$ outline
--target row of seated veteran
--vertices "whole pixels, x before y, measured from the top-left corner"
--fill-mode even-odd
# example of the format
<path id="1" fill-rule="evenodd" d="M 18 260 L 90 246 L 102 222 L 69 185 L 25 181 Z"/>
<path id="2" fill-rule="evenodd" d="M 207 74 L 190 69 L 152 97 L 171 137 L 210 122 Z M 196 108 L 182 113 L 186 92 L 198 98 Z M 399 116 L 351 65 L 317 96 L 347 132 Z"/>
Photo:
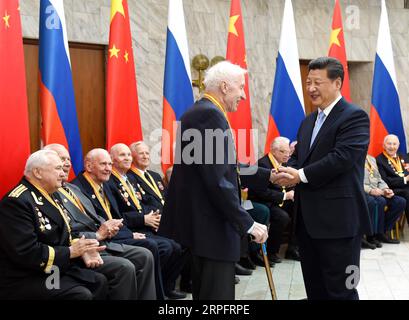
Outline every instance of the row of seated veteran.
<path id="1" fill-rule="evenodd" d="M 409 166 L 409 161 L 407 155 L 401 154 L 398 151 L 400 145 L 398 136 L 393 135 L 388 135 L 384 138 L 383 151 L 376 159 L 368 155 L 366 160 L 365 169 L 364 187 L 366 194 L 372 225 L 373 235 L 366 235 L 366 240 L 363 238 L 363 247 L 374 249 L 383 245 L 380 243 L 399 243 L 399 240 L 390 238 L 390 231 L 401 216 L 404 211 L 408 218 L 409 210 L 408 206 L 409 202 L 409 174 L 408 170 Z"/>
<path id="2" fill-rule="evenodd" d="M 175 283 L 185 263 L 185 251 L 173 240 L 158 236 L 156 232 L 160 224 L 161 206 L 151 200 L 149 196 L 154 192 L 161 204 L 164 198 L 161 188 L 144 166 L 133 160 L 132 153 L 136 153 L 146 145 L 140 142 L 132 145 L 133 151 L 126 145 L 118 144 L 111 148 L 111 155 L 104 149 L 94 149 L 87 154 L 84 161 L 85 170 L 70 183 L 67 181 L 71 166 L 69 153 L 62 145 L 52 144 L 32 154 L 27 161 L 24 176 L 19 184 L 4 197 L 0 203 L 0 271 L 0 299 L 97 299 L 128 300 L 181 299 L 187 295 L 175 290 Z M 50 280 L 54 271 L 58 276 L 57 286 Z M 143 176 L 142 182 L 137 182 L 133 174 Z"/>

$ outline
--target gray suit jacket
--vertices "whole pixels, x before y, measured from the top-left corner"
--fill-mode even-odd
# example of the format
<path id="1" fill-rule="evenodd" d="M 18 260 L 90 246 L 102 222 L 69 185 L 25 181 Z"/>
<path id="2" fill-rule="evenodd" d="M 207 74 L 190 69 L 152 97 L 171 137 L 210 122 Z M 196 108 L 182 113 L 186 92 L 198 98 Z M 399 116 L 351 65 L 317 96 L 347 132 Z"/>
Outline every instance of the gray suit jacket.
<path id="1" fill-rule="evenodd" d="M 370 190 L 373 189 L 377 188 L 382 189 L 389 188 L 385 181 L 382 178 L 379 172 L 375 158 L 369 155 L 368 154 L 368 158 L 367 158 L 371 165 L 373 170 L 373 173 L 372 177 L 366 165 L 365 169 L 364 182 L 364 187 L 365 193 L 369 194 Z"/>
<path id="2" fill-rule="evenodd" d="M 106 221 L 97 214 L 91 202 L 81 191 L 76 185 L 68 183 L 64 185 L 69 188 L 78 198 L 86 211 L 86 214 L 80 211 L 75 204 L 74 204 L 62 193 L 58 191 L 58 196 L 61 198 L 62 202 L 70 217 L 70 225 L 72 230 L 72 234 L 80 237 L 84 235 L 86 239 L 96 239 L 96 233 L 101 225 Z M 118 244 L 108 240 L 109 241 L 100 241 L 100 245 L 106 245 L 107 251 L 114 252 L 123 252 L 124 250 L 121 244 Z"/>

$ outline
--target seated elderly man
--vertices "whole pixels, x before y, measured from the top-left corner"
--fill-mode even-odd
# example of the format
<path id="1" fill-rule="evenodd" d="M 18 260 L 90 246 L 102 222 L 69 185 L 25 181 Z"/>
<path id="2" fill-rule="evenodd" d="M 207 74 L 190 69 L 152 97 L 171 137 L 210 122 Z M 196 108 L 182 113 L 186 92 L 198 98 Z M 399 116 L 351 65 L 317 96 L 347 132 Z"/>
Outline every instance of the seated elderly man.
<path id="1" fill-rule="evenodd" d="M 58 155 L 53 151 L 40 150 L 32 154 L 27 161 L 23 178 L 17 187 L 4 197 L 0 203 L 0 299 L 105 299 L 107 292 L 107 281 L 105 276 L 97 272 L 80 266 L 86 265 L 92 267 L 99 266 L 102 262 L 98 252 L 104 249 L 96 239 L 73 239 L 67 217 L 52 194 L 61 186 L 64 176 L 63 165 Z"/>
<path id="2" fill-rule="evenodd" d="M 283 236 L 286 227 L 290 224 L 289 231 L 289 242 L 285 257 L 288 259 L 299 260 L 300 258 L 296 241 L 294 223 L 294 212 L 293 207 L 294 191 L 272 183 L 264 190 L 249 190 L 249 199 L 262 203 L 268 206 L 270 210 L 270 221 L 269 236 L 267 240 L 267 251 L 271 262 L 276 263 L 282 262 L 277 255 L 279 251 Z M 265 168 L 277 170 L 280 166 L 285 165 L 289 158 L 290 152 L 290 140 L 284 137 L 276 137 L 271 144 L 270 151 L 268 154 L 258 160 L 258 165 Z"/>
<path id="3" fill-rule="evenodd" d="M 73 184 L 77 185 L 92 203 L 97 214 L 107 220 L 116 219 L 123 219 L 124 227 L 122 227 L 116 236 L 111 240 L 118 243 L 140 246 L 148 249 L 152 252 L 154 259 L 155 277 L 156 291 L 158 299 L 164 299 L 164 291 L 162 279 L 160 254 L 162 253 L 159 249 L 157 241 L 144 234 L 132 230 L 132 226 L 136 213 L 133 211 L 125 212 L 121 211 L 117 201 L 108 183 L 112 172 L 112 161 L 108 152 L 103 149 L 92 149 L 86 156 L 84 162 L 85 171 L 77 175 L 76 179 L 73 180 Z"/>
<path id="4" fill-rule="evenodd" d="M 58 189 L 57 195 L 61 201 L 69 216 L 71 229 L 73 234 L 82 237 L 96 239 L 106 246 L 106 250 L 101 252 L 101 257 L 104 262 L 101 266 L 95 268 L 94 270 L 103 274 L 107 277 L 109 283 L 108 298 L 111 300 L 121 300 L 154 299 L 154 293 L 153 286 L 154 284 L 153 257 L 150 251 L 144 248 L 111 242 L 111 238 L 115 236 L 123 225 L 121 219 L 113 219 L 106 221 L 101 217 L 97 215 L 93 206 L 86 196 L 82 193 L 78 187 L 67 182 L 69 173 L 71 169 L 70 155 L 64 146 L 57 144 L 51 144 L 44 147 L 44 149 L 56 151 L 63 163 L 63 169 L 65 173 L 62 187 Z"/>
<path id="5" fill-rule="evenodd" d="M 157 235 L 156 232 L 159 226 L 161 216 L 156 201 L 149 206 L 142 199 L 142 193 L 146 192 L 141 188 L 131 183 L 127 173 L 131 167 L 132 161 L 131 151 L 127 145 L 123 144 L 117 144 L 111 147 L 110 153 L 113 163 L 112 174 L 107 184 L 115 199 L 121 213 L 126 213 L 127 217 L 127 225 L 132 231 L 144 233 L 148 238 L 153 240 L 157 243 L 159 251 L 161 266 L 163 283 L 165 294 L 168 298 L 175 299 L 185 298 L 186 294 L 176 291 L 175 286 L 176 280 L 181 271 L 185 261 L 183 252 L 181 246 L 173 240 Z"/>
<path id="6" fill-rule="evenodd" d="M 378 247 L 382 246 L 380 242 L 389 243 L 399 243 L 399 240 L 390 239 L 386 232 L 391 230 L 405 209 L 406 204 L 406 200 L 400 196 L 396 196 L 394 193 L 382 179 L 374 158 L 367 154 L 365 165 L 364 188 L 366 194 L 372 225 L 373 235 L 367 235 L 367 241 L 372 244 Z"/>
<path id="7" fill-rule="evenodd" d="M 395 135 L 387 135 L 384 139 L 383 147 L 384 149 L 383 153 L 376 158 L 377 165 L 381 176 L 388 186 L 393 190 L 394 194 L 405 198 L 406 202 L 405 212 L 408 223 L 409 223 L 409 173 L 407 167 L 409 164 L 409 160 L 407 155 L 397 153 L 400 145 L 399 138 Z"/>

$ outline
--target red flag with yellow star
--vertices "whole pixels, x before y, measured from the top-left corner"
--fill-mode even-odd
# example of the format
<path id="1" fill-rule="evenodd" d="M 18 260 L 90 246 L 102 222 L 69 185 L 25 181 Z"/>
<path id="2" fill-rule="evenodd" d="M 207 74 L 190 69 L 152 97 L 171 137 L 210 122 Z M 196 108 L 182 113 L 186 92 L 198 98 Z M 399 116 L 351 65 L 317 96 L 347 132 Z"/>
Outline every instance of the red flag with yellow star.
<path id="1" fill-rule="evenodd" d="M 341 10 L 339 0 L 335 0 L 335 4 L 333 18 L 329 52 L 328 56 L 336 58 L 343 64 L 345 73 L 343 85 L 341 92 L 342 96 L 348 101 L 351 102 L 350 91 L 349 78 L 349 74 L 346 53 L 342 20 Z"/>
<path id="2" fill-rule="evenodd" d="M 243 163 L 254 163 L 254 158 L 253 139 L 251 129 L 252 131 L 252 122 L 249 89 L 249 81 L 247 73 L 245 77 L 246 84 L 245 88 L 246 100 L 242 100 L 239 104 L 237 111 L 228 115 L 235 137 L 238 160 Z M 247 70 L 247 62 L 243 24 L 240 0 L 232 0 L 231 5 L 228 36 L 226 60 L 238 65 Z"/>
<path id="3" fill-rule="evenodd" d="M 129 17 L 127 0 L 112 0 L 111 5 L 111 17 L 108 56 L 107 79 L 107 100 L 106 104 L 107 116 L 107 147 L 108 151 L 115 143 L 124 143 L 128 145 L 133 142 L 138 141 L 143 139 L 138 102 L 137 85 L 136 79 Z"/>
<path id="4" fill-rule="evenodd" d="M 0 198 L 16 184 L 22 177 L 26 161 L 30 153 L 30 144 L 28 112 L 23 45 L 19 5 L 18 0 L 1 0 L 0 3 L 0 148 L 2 155 L 0 158 Z"/>

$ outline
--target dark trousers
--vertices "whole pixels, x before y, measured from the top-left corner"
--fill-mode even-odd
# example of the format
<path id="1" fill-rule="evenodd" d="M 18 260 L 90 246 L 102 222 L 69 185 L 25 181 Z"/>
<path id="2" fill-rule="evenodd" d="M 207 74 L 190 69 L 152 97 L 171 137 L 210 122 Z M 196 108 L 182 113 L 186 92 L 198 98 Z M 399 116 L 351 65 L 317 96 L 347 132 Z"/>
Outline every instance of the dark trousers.
<path id="1" fill-rule="evenodd" d="M 235 263 L 231 262 L 214 260 L 193 255 L 193 268 L 192 272 L 193 278 L 192 277 L 193 300 L 235 300 L 235 284 L 234 280 L 235 274 Z"/>
<path id="2" fill-rule="evenodd" d="M 171 239 L 164 237 L 160 236 L 150 232 L 146 232 L 147 237 L 154 240 L 158 244 L 159 253 L 161 261 L 162 277 L 165 295 L 175 289 L 176 280 L 180 274 L 183 267 L 186 262 L 186 251 L 182 249 L 181 245 Z"/>
<path id="3" fill-rule="evenodd" d="M 159 251 L 157 243 L 152 239 L 147 238 L 145 239 L 127 239 L 115 241 L 115 242 L 134 246 L 142 247 L 148 249 L 152 253 L 154 260 L 154 276 L 155 280 L 156 296 L 157 300 L 164 300 L 165 298 L 164 293 L 164 289 L 162 277 L 161 266 Z"/>
<path id="4" fill-rule="evenodd" d="M 279 250 L 282 243 L 284 230 L 290 222 L 290 218 L 288 213 L 280 207 L 273 204 L 270 208 L 270 225 L 268 234 L 267 245 L 267 251 L 269 255 L 278 253 Z"/>
<path id="5" fill-rule="evenodd" d="M 309 300 L 359 300 L 358 292 L 355 288 L 359 281 L 359 270 L 361 242 L 362 234 L 351 238 L 331 239 L 313 239 L 308 233 L 305 227 L 301 212 L 298 212 L 296 233 L 299 245 L 299 251 L 301 259 L 301 265 L 307 296 Z M 348 273 L 348 271 L 351 266 L 353 271 Z"/>
<path id="6" fill-rule="evenodd" d="M 405 188 L 407 189 L 395 189 L 393 190 L 395 194 L 396 195 L 402 197 L 406 200 L 405 213 L 407 222 L 409 225 L 409 187 Z"/>
<path id="7" fill-rule="evenodd" d="M 392 229 L 395 223 L 399 218 L 405 209 L 406 204 L 406 200 L 399 196 L 395 196 L 389 199 L 382 196 L 372 196 L 367 194 L 366 196 L 372 225 L 372 229 L 374 234 L 382 234 Z M 387 211 L 384 210 L 387 205 Z"/>

